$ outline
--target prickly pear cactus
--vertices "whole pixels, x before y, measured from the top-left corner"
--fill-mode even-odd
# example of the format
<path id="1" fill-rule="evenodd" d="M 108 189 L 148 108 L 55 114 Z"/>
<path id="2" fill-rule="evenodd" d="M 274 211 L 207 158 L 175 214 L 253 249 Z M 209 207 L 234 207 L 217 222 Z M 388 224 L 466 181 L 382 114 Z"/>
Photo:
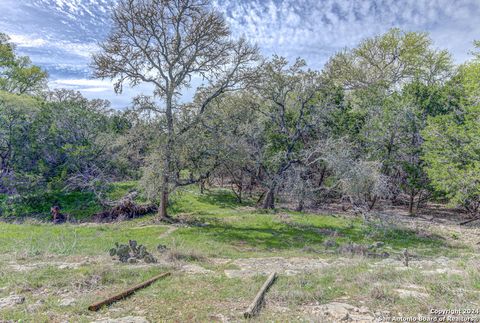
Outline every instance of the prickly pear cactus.
<path id="1" fill-rule="evenodd" d="M 109 253 L 111 257 L 116 257 L 122 262 L 127 263 L 136 263 L 142 260 L 148 263 L 156 263 L 157 259 L 147 251 L 146 247 L 142 245 L 138 245 L 135 240 L 130 240 L 128 244 L 119 244 L 117 241 L 114 248 L 110 249 Z"/>

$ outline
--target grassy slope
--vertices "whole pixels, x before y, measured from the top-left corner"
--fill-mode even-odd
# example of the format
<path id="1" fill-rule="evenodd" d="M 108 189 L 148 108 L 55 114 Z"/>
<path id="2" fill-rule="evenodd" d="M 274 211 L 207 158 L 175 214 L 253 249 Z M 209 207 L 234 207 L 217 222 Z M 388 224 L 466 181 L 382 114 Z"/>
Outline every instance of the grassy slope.
<path id="1" fill-rule="evenodd" d="M 364 226 L 361 221 L 339 217 L 281 211 L 274 213 L 262 213 L 246 205 L 238 205 L 228 191 L 213 191 L 202 196 L 194 188 L 176 194 L 171 210 L 178 216 L 197 220 L 207 225 L 195 227 L 181 227 L 166 237 L 160 236 L 168 227 L 154 224 L 152 216 L 117 224 L 57 225 L 28 223 L 21 225 L 0 223 L 0 269 L 0 298 L 12 292 L 26 296 L 26 303 L 11 309 L 0 310 L 0 318 L 40 322 L 70 320 L 82 322 L 105 316 L 118 317 L 129 315 L 142 315 L 154 321 L 212 321 L 219 314 L 238 319 L 262 283 L 263 277 L 226 278 L 222 271 L 232 265 L 200 260 L 199 264 L 214 271 L 216 275 L 193 275 L 177 274 L 138 293 L 132 298 L 102 310 L 96 315 L 85 310 L 89 303 L 144 280 L 167 268 L 147 267 L 115 264 L 108 259 L 107 252 L 115 241 L 124 242 L 134 238 L 153 252 L 160 242 L 180 253 L 229 258 L 288 256 L 333 258 L 337 256 L 325 254 L 324 240 L 329 239 L 341 244 L 353 242 L 366 245 L 379 240 L 386 242 L 384 250 L 394 254 L 405 248 L 423 256 L 444 255 L 458 259 L 459 264 L 467 260 L 456 256 L 458 252 L 470 252 L 467 247 L 459 245 L 454 246 L 439 238 L 418 236 L 414 231 L 399 228 L 386 230 Z M 364 304 L 376 309 L 391 309 L 405 313 L 427 313 L 432 303 L 449 309 L 453 306 L 470 305 L 477 299 L 475 294 L 459 295 L 453 291 L 460 289 L 480 289 L 480 278 L 477 271 L 466 277 L 429 277 L 415 270 L 401 271 L 370 268 L 372 260 L 359 258 L 349 266 L 326 269 L 320 272 L 281 278 L 269 294 L 270 305 L 262 312 L 261 320 L 298 320 L 301 306 L 314 302 L 324 303 L 343 297 L 349 297 L 348 302 L 358 306 Z M 410 299 L 399 299 L 391 290 L 409 283 L 424 286 L 432 297 L 426 300 Z M 49 261 L 53 264 L 21 272 L 12 270 L 11 263 L 26 265 Z M 77 268 L 64 269 L 54 263 L 59 262 L 85 262 Z M 58 302 L 63 297 L 73 297 L 77 303 L 62 308 Z M 119 197 L 130 190 L 132 183 L 119 185 L 124 191 L 114 193 Z M 279 313 L 275 308 L 281 305 L 289 311 Z M 465 264 L 466 270 L 471 271 L 469 265 Z M 37 303 L 37 309 L 31 309 Z"/>
<path id="2" fill-rule="evenodd" d="M 365 226 L 360 219 L 348 219 L 343 217 L 301 213 L 283 210 L 267 213 L 255 209 L 247 205 L 239 206 L 232 195 L 228 191 L 218 190 L 202 196 L 195 189 L 179 193 L 174 200 L 173 210 L 178 214 L 185 214 L 209 225 L 202 227 L 192 227 L 183 229 L 170 236 L 171 240 L 179 238 L 185 246 L 202 250 L 210 256 L 217 256 L 234 258 L 239 257 L 259 256 L 265 254 L 295 255 L 299 253 L 315 253 L 316 249 L 323 250 L 323 244 L 325 240 L 333 240 L 340 244 L 352 243 L 365 244 L 370 244 L 376 241 L 386 241 L 386 251 L 400 252 L 403 248 L 416 248 L 427 254 L 441 254 L 453 251 L 442 247 L 445 241 L 435 237 L 421 237 L 411 230 L 396 228 L 392 229 L 380 230 L 373 226 Z"/>

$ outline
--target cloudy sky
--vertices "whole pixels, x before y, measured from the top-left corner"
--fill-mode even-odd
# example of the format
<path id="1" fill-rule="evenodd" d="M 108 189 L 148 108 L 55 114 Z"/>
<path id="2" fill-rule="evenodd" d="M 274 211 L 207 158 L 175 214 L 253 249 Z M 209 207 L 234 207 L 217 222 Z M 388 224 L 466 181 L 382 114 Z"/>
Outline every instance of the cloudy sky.
<path id="1" fill-rule="evenodd" d="M 480 39 L 480 0 L 302 0 L 215 0 L 214 5 L 225 14 L 234 34 L 246 37 L 259 45 L 264 55 L 278 54 L 291 59 L 302 56 L 314 68 L 321 69 L 330 55 L 345 47 L 353 47 L 362 39 L 384 32 L 392 27 L 399 27 L 405 30 L 418 31 L 429 31 L 436 47 L 449 49 L 457 63 L 467 60 L 474 39 Z M 105 98 L 111 101 L 113 107 L 120 108 L 127 106 L 134 95 L 150 89 L 144 86 L 133 89 L 126 89 L 122 95 L 115 95 L 110 82 L 92 79 L 88 65 L 91 53 L 97 49 L 96 44 L 109 33 L 109 13 L 116 0 L 0 0 L 0 31 L 9 34 L 21 54 L 30 56 L 34 63 L 41 66 L 50 73 L 50 87 L 61 87 L 79 90 L 89 98 Z"/>

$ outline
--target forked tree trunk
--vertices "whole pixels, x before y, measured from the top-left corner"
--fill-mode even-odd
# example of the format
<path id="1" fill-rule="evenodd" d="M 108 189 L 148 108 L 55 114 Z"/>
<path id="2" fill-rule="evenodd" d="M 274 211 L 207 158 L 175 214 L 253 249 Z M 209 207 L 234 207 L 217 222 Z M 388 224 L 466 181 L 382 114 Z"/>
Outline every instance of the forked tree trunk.
<path id="1" fill-rule="evenodd" d="M 274 188 L 270 188 L 267 192 L 264 199 L 262 207 L 264 209 L 274 209 L 275 205 L 274 202 L 275 196 L 274 192 L 275 190 Z"/>

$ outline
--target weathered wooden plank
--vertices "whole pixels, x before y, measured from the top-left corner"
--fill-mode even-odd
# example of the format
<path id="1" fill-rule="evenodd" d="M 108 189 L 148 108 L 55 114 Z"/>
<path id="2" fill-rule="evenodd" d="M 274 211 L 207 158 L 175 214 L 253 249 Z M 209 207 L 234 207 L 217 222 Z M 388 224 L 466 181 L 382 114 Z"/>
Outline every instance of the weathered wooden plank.
<path id="1" fill-rule="evenodd" d="M 248 308 L 244 313 L 244 318 L 249 318 L 254 316 L 258 313 L 260 309 L 265 295 L 269 288 L 274 282 L 278 275 L 274 272 L 269 275 L 269 276 L 257 294 L 255 298 Z"/>
<path id="2" fill-rule="evenodd" d="M 91 311 L 97 311 L 102 307 L 108 305 L 125 298 L 136 292 L 138 290 L 146 287 L 150 285 L 154 282 L 159 279 L 170 275 L 171 273 L 170 272 L 166 272 L 158 275 L 150 279 L 127 290 L 92 305 L 87 308 Z"/>

